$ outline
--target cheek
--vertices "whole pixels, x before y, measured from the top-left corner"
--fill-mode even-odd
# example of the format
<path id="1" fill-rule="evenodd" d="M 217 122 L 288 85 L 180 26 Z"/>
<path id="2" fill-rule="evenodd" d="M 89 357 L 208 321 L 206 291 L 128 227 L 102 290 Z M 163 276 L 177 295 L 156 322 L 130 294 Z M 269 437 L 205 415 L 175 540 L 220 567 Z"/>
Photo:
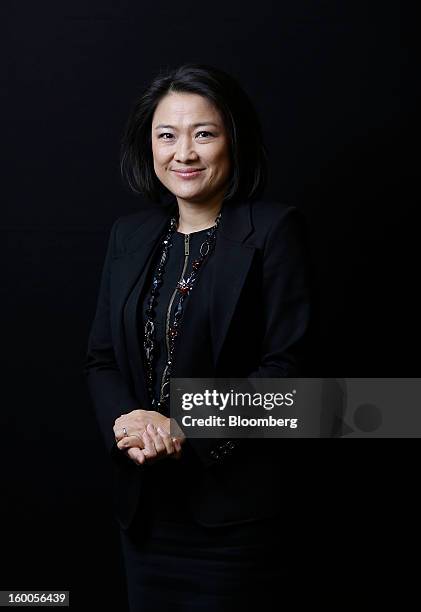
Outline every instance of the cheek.
<path id="1" fill-rule="evenodd" d="M 214 173 L 221 174 L 225 173 L 227 170 L 227 166 L 229 166 L 229 155 L 225 148 L 220 148 L 212 153 L 210 157 L 210 164 L 214 169 Z"/>
<path id="2" fill-rule="evenodd" d="M 220 174 L 225 174 L 230 171 L 229 170 L 231 164 L 230 161 L 229 151 L 225 148 L 223 150 L 219 151 L 217 164 L 218 163 Z"/>
<path id="3" fill-rule="evenodd" d="M 163 158 L 162 154 L 161 152 L 161 156 L 157 151 L 155 155 L 154 153 L 154 167 L 155 173 L 159 176 L 163 176 L 166 172 L 166 158 Z"/>
<path id="4" fill-rule="evenodd" d="M 214 174 L 221 178 L 224 177 L 229 174 L 230 170 L 230 161 L 225 152 L 223 152 L 218 158 L 216 162 L 215 163 L 215 170 Z"/>
<path id="5" fill-rule="evenodd" d="M 154 161 L 154 163 L 158 166 L 163 164 L 168 157 L 168 156 L 162 148 L 158 145 L 152 146 L 152 150 Z"/>
<path id="6" fill-rule="evenodd" d="M 158 160 L 156 156 L 154 156 L 153 161 L 154 170 L 157 175 L 159 175 L 160 169 L 160 165 Z"/>

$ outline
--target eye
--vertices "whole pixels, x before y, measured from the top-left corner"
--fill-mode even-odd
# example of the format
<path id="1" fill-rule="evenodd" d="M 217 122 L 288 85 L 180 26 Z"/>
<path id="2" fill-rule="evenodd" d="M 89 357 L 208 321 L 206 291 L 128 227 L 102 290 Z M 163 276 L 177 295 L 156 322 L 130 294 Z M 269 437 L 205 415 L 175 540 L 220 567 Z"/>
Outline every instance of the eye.
<path id="1" fill-rule="evenodd" d="M 164 136 L 168 136 L 172 137 L 174 135 L 170 133 L 161 133 L 158 137 L 158 139 L 162 138 L 165 140 L 172 139 L 170 138 L 163 138 Z M 199 131 L 196 135 L 204 134 L 208 136 L 214 136 L 214 134 L 210 132 L 206 131 Z"/>

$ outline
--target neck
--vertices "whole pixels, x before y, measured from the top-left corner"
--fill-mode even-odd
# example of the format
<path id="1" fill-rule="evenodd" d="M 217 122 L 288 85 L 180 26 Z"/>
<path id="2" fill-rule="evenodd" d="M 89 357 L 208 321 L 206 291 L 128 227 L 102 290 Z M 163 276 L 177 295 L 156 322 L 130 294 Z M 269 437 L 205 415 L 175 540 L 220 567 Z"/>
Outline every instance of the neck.
<path id="1" fill-rule="evenodd" d="M 178 231 L 185 233 L 189 233 L 206 229 L 212 227 L 215 223 L 216 218 L 222 207 L 223 198 L 219 197 L 205 203 L 201 202 L 200 203 L 190 202 L 177 198 L 179 213 Z"/>

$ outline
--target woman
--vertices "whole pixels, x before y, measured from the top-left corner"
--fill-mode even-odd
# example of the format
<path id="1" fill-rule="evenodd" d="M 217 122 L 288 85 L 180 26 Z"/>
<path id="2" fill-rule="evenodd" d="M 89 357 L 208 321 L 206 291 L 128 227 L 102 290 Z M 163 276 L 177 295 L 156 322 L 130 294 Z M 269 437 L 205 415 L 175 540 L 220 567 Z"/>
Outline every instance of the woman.
<path id="1" fill-rule="evenodd" d="M 272 599 L 285 569 L 279 561 L 281 500 L 279 439 L 243 440 L 188 438 L 170 428 L 169 382 L 171 378 L 270 378 L 296 375 L 307 334 L 309 318 L 309 290 L 305 250 L 303 246 L 303 221 L 297 208 L 261 199 L 267 175 L 266 155 L 258 119 L 248 97 L 234 79 L 222 71 L 207 65 L 187 64 L 156 77 L 136 103 L 129 118 L 122 144 L 121 170 L 133 191 L 146 195 L 152 204 L 117 220 L 112 227 L 88 349 L 85 372 L 100 428 L 112 459 L 116 515 L 119 522 L 131 611 L 167 610 L 219 612 L 248 609 Z"/>

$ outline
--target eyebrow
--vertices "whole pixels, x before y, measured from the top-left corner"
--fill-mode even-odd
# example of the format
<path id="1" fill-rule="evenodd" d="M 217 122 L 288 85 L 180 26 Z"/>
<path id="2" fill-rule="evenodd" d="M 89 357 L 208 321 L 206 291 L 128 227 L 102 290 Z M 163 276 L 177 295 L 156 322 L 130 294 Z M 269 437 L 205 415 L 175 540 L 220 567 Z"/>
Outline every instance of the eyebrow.
<path id="1" fill-rule="evenodd" d="M 218 127 L 218 125 L 216 123 L 212 122 L 201 122 L 199 123 L 192 124 L 188 127 L 192 127 L 207 126 L 212 125 L 216 127 Z M 155 129 L 162 128 L 168 128 L 177 129 L 173 127 L 175 126 L 169 125 L 160 124 L 156 126 Z"/>

